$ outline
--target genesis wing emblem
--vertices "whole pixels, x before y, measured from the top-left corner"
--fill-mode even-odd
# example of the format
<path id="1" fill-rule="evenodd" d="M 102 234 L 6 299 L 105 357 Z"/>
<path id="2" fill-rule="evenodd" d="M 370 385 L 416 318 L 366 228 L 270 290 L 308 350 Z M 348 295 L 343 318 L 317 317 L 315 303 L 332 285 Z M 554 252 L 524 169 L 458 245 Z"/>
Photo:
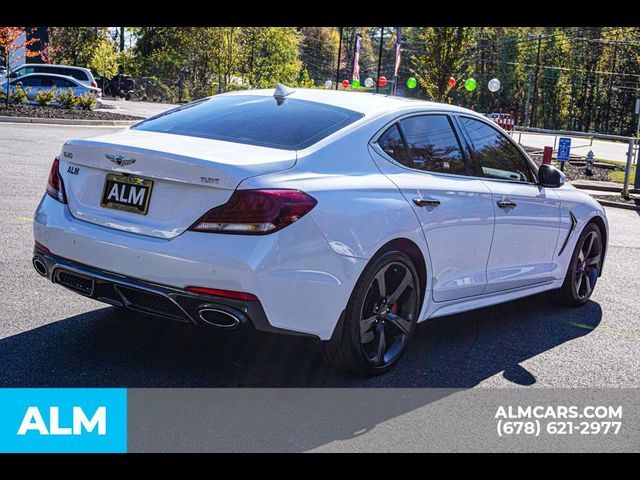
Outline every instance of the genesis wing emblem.
<path id="1" fill-rule="evenodd" d="M 126 166 L 132 164 L 136 162 L 136 160 L 137 159 L 124 157 L 120 155 L 106 154 L 105 157 L 118 166 Z"/>

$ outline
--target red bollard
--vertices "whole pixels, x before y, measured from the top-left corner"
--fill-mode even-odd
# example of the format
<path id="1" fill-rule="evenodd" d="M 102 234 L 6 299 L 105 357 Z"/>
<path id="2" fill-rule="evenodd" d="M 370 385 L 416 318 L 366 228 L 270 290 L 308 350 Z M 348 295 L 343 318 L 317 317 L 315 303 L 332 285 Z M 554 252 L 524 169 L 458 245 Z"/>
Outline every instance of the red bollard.
<path id="1" fill-rule="evenodd" d="M 553 147 L 549 146 L 545 146 L 544 149 L 543 153 L 542 164 L 550 165 L 552 157 Z"/>

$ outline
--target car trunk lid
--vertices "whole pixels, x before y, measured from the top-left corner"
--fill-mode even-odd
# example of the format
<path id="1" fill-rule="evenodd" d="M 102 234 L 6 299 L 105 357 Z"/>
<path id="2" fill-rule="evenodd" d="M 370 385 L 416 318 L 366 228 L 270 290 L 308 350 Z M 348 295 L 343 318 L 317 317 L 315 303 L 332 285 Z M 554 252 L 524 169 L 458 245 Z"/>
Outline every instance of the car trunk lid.
<path id="1" fill-rule="evenodd" d="M 64 182 L 70 211 L 76 218 L 107 227 L 149 236 L 170 239 L 182 233 L 208 210 L 225 203 L 242 180 L 251 177 L 288 169 L 296 163 L 295 151 L 277 149 L 201 138 L 134 130 L 126 130 L 114 134 L 79 140 L 71 140 L 64 145 L 60 158 L 60 172 Z M 107 176 L 130 183 L 143 182 L 150 187 L 146 215 L 119 208 L 115 203 L 121 200 L 143 203 L 141 191 L 119 185 L 113 192 L 113 182 L 107 184 Z M 111 207 L 103 206 L 105 198 Z"/>

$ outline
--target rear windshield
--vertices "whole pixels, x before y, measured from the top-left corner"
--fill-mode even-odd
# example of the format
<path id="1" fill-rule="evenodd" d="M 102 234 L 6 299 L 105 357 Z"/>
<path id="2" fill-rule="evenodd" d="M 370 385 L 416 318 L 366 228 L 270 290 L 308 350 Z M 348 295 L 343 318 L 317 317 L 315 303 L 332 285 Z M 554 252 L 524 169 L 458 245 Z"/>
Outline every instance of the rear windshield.
<path id="1" fill-rule="evenodd" d="M 220 140 L 288 150 L 304 149 L 361 118 L 363 114 L 355 111 L 320 103 L 291 98 L 279 102 L 273 97 L 250 95 L 231 95 L 229 96 L 218 96 L 202 101 L 195 102 L 138 123 L 131 129 Z"/>

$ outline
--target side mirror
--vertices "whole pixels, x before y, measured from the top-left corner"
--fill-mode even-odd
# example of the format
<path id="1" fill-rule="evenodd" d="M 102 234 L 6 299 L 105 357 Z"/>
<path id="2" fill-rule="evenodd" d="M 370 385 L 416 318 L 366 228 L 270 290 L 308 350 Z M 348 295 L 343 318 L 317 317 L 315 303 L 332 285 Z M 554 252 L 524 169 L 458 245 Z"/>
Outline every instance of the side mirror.
<path id="1" fill-rule="evenodd" d="M 23 85 L 24 84 L 20 81 L 19 81 L 15 83 L 15 86 L 22 87 Z"/>
<path id="2" fill-rule="evenodd" d="M 563 186 L 566 180 L 566 177 L 563 172 L 556 168 L 552 166 L 546 164 L 542 164 L 539 168 L 538 173 L 538 182 L 540 186 L 544 187 L 553 188 L 557 188 Z"/>

